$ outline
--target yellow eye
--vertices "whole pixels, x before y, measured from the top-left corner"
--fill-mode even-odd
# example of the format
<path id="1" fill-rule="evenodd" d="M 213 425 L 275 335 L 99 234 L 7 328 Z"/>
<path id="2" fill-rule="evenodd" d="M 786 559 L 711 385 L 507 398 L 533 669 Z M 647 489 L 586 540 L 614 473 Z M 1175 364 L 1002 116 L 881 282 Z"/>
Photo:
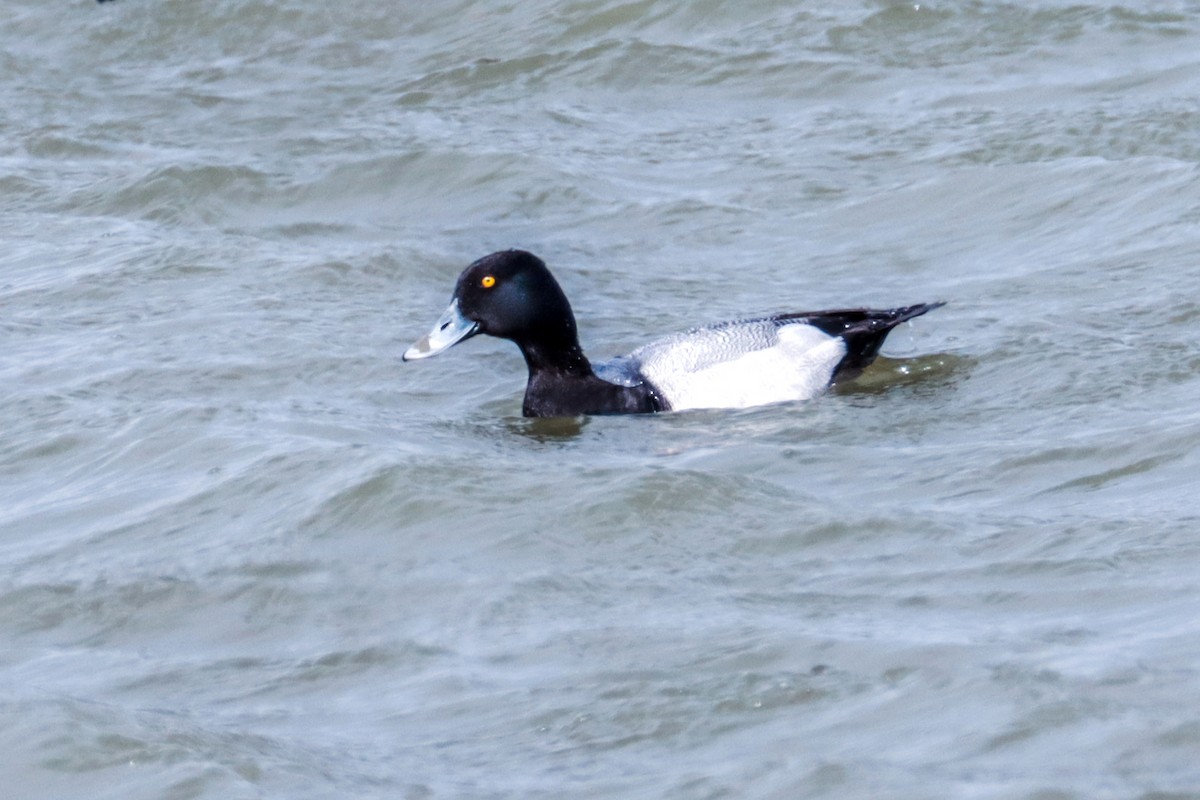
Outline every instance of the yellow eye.
<path id="1" fill-rule="evenodd" d="M 482 278 L 481 282 L 481 286 L 486 289 L 490 289 L 496 284 L 496 280 L 494 276 L 488 275 Z"/>

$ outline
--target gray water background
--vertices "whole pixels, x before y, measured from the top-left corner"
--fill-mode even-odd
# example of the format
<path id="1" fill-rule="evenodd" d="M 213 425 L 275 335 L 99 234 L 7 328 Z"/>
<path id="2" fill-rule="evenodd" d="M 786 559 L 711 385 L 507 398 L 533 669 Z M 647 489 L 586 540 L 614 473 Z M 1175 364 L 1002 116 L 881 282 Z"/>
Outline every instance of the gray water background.
<path id="1" fill-rule="evenodd" d="M 391 3 L 266 0 L 6 1 L 0 17 L 0 759 L 5 798 L 1200 798 L 1200 344 L 1200 3 L 655 1 Z M 884 358 L 860 383 L 811 402 L 740 411 L 532 423 L 519 417 L 523 365 L 511 344 L 478 338 L 428 362 L 401 365 L 399 355 L 443 310 L 458 270 L 480 254 L 518 245 L 544 256 L 574 301 L 586 350 L 603 358 L 690 325 L 765 311 L 947 300 L 949 305 L 893 333 Z"/>

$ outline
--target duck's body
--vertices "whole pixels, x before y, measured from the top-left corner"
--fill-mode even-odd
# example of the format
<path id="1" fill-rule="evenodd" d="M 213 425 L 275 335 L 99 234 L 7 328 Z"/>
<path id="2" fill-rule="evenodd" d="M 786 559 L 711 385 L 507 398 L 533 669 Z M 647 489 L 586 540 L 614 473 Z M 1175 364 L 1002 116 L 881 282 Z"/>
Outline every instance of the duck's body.
<path id="1" fill-rule="evenodd" d="M 432 356 L 479 332 L 515 341 L 530 370 L 522 413 L 536 417 L 660 412 L 702 408 L 742 408 L 769 403 L 813 398 L 837 380 L 852 378 L 873 361 L 890 329 L 943 304 L 922 304 L 889 310 L 859 309 L 790 313 L 700 327 L 651 342 L 626 356 L 592 365 L 579 347 L 574 317 L 565 295 L 542 261 L 525 251 L 511 250 L 491 254 L 470 265 L 459 278 L 451 304 L 431 332 L 404 353 L 405 361 Z"/>

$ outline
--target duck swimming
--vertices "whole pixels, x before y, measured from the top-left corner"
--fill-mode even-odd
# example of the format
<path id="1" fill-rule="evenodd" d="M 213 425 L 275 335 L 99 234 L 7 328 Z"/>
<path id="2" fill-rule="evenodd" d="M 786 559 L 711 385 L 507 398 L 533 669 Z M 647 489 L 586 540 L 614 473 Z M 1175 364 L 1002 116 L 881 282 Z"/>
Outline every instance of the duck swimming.
<path id="1" fill-rule="evenodd" d="M 764 404 L 813 398 L 836 382 L 852 379 L 874 360 L 885 338 L 894 327 L 945 304 L 937 301 L 887 310 L 851 309 L 787 313 L 702 326 L 650 342 L 629 354 L 603 363 L 591 363 L 580 348 L 574 315 L 565 294 L 542 260 L 525 250 L 507 250 L 490 254 L 469 265 L 458 278 L 450 304 L 431 330 L 404 353 L 403 360 L 427 359 L 480 332 L 515 342 L 529 367 L 522 414 L 529 417 L 648 413 L 705 408 L 744 408 Z"/>

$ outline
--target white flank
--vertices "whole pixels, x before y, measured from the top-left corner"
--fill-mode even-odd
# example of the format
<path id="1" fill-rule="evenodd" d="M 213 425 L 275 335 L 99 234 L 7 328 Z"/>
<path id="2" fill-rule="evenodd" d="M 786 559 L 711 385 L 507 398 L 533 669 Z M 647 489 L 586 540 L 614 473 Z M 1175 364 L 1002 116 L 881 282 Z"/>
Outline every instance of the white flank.
<path id="1" fill-rule="evenodd" d="M 763 329 L 738 326 L 707 332 L 707 336 L 684 335 L 653 343 L 634 354 L 643 356 L 642 373 L 658 388 L 673 410 L 712 408 L 743 408 L 777 402 L 803 400 L 816 396 L 827 388 L 834 369 L 847 352 L 841 337 L 831 336 L 808 324 L 790 324 L 773 329 L 770 343 L 764 342 Z M 758 349 L 743 349 L 749 340 L 755 341 Z"/>

